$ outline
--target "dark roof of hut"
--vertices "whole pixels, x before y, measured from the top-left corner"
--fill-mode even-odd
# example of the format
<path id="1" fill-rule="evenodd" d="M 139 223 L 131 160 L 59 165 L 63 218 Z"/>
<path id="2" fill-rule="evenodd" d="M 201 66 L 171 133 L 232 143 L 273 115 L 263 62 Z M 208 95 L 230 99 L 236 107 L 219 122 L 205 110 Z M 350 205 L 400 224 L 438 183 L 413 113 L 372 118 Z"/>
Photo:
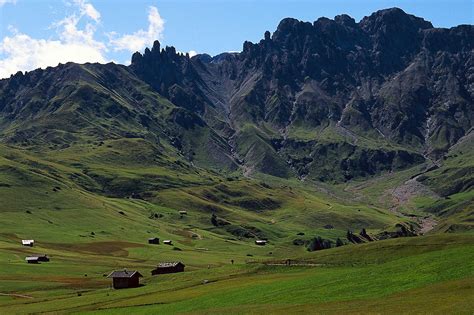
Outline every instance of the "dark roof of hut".
<path id="1" fill-rule="evenodd" d="M 107 278 L 131 278 L 135 275 L 137 275 L 139 277 L 143 277 L 138 271 L 134 271 L 120 270 L 119 270 L 114 271 L 107 276 Z"/>
<path id="2" fill-rule="evenodd" d="M 164 268 L 175 267 L 180 264 L 184 266 L 185 265 L 181 262 L 162 262 L 157 265 L 158 268 Z"/>

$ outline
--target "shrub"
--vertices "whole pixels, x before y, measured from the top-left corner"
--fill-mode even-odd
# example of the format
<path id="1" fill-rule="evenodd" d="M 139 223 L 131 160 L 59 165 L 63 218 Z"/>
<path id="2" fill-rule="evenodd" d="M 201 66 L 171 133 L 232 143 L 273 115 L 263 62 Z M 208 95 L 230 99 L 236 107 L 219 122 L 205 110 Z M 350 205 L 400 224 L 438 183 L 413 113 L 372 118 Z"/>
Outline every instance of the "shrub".
<path id="1" fill-rule="evenodd" d="M 315 251 L 319 250 L 328 249 L 332 247 L 332 242 L 329 240 L 324 239 L 318 236 L 311 239 L 308 245 L 307 250 L 310 251 Z"/>
<path id="2" fill-rule="evenodd" d="M 218 226 L 217 217 L 217 216 L 213 213 L 211 217 L 211 221 L 212 225 L 217 226 Z"/>

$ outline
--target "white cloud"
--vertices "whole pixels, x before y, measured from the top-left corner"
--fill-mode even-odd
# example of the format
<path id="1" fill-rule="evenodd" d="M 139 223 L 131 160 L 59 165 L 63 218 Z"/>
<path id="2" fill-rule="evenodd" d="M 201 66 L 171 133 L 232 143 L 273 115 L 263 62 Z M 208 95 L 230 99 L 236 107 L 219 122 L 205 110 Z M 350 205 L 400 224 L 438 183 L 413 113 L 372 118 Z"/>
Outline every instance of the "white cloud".
<path id="1" fill-rule="evenodd" d="M 15 4 L 16 2 L 16 0 L 0 0 L 0 7 L 1 7 L 6 4 L 9 3 Z"/>
<path id="2" fill-rule="evenodd" d="M 4 56 L 0 61 L 0 78 L 4 78 L 18 71 L 29 71 L 38 68 L 44 68 L 48 66 L 55 66 L 59 63 L 63 63 L 71 61 L 80 63 L 91 62 L 107 62 L 106 56 L 107 48 L 105 44 L 94 39 L 96 24 L 100 18 L 100 13 L 91 5 L 84 0 L 77 0 L 73 3 L 79 8 L 79 15 L 74 14 L 66 17 L 62 20 L 52 25 L 58 31 L 59 40 L 43 39 L 36 39 L 22 33 L 11 27 L 8 28 L 13 35 L 4 37 L 0 42 L 0 56 Z M 82 29 L 77 26 L 83 17 L 93 21 L 93 23 L 87 23 Z"/>
<path id="3" fill-rule="evenodd" d="M 99 12 L 89 3 L 88 3 L 84 5 L 84 10 L 87 15 L 94 20 L 94 21 L 99 22 L 101 16 Z"/>
<path id="4" fill-rule="evenodd" d="M 62 41 L 66 43 L 76 43 L 97 48 L 95 49 L 106 51 L 106 47 L 104 43 L 95 40 L 94 37 L 96 29 L 95 25 L 90 23 L 86 24 L 83 29 L 78 29 L 78 24 L 81 19 L 84 15 L 79 16 L 73 15 L 65 18 L 57 23 L 56 22 L 56 26 L 59 32 L 59 36 Z"/>
<path id="5" fill-rule="evenodd" d="M 147 46 L 151 46 L 156 39 L 161 40 L 163 34 L 165 21 L 161 17 L 157 8 L 153 6 L 149 6 L 149 12 L 148 17 L 149 25 L 147 30 L 140 29 L 132 34 L 126 34 L 118 37 L 116 33 L 110 33 L 110 44 L 115 51 L 126 50 L 133 52 L 138 51 L 143 49 Z"/>
<path id="6" fill-rule="evenodd" d="M 90 62 L 106 63 L 111 60 L 106 54 L 112 50 L 117 51 L 127 50 L 133 52 L 140 50 L 152 45 L 154 40 L 162 38 L 165 23 L 156 7 L 150 6 L 148 12 L 148 20 L 149 24 L 147 30 L 141 29 L 131 34 L 122 35 L 113 32 L 106 34 L 109 38 L 105 41 L 97 41 L 97 27 L 101 20 L 101 13 L 87 0 L 70 0 L 69 4 L 74 7 L 75 12 L 52 24 L 50 28 L 56 31 L 56 37 L 47 39 L 34 38 L 10 26 L 7 30 L 12 33 L 0 40 L 0 78 L 5 78 L 19 71 L 29 71 L 39 68 L 45 68 L 49 66 L 56 66 L 60 63 L 73 62 L 81 63 Z M 0 0 L 0 6 L 8 2 L 13 3 L 17 0 Z M 190 52 L 191 56 L 196 52 Z"/>
<path id="7" fill-rule="evenodd" d="M 0 44 L 0 52 L 5 53 L 8 57 L 0 61 L 0 78 L 5 78 L 18 71 L 29 71 L 38 68 L 44 68 L 48 66 L 55 66 L 59 63 L 65 63 L 71 61 L 79 63 L 92 62 L 90 61 L 101 62 L 107 62 L 102 52 L 94 47 L 89 46 L 78 43 L 65 43 L 60 41 L 54 40 L 34 39 L 25 34 L 20 33 L 10 37 L 5 37 Z"/>
<path id="8" fill-rule="evenodd" d="M 96 22 L 100 21 L 101 14 L 97 11 L 93 5 L 88 2 L 88 0 L 73 0 L 73 4 L 77 6 L 80 10 L 81 15 L 85 15 L 92 19 Z"/>

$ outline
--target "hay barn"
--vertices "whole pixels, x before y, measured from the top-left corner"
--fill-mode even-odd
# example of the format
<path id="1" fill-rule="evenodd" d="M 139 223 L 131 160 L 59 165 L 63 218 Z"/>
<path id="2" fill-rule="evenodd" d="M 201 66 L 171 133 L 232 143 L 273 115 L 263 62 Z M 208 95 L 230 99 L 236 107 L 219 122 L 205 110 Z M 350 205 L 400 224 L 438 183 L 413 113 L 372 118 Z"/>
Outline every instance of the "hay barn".
<path id="1" fill-rule="evenodd" d="M 184 272 L 185 265 L 181 262 L 161 262 L 163 263 L 159 263 L 157 267 L 153 270 L 151 272 L 152 275 L 164 274 L 173 273 Z"/>
<path id="2" fill-rule="evenodd" d="M 117 271 L 114 271 L 107 276 L 107 278 L 112 278 L 113 280 L 113 288 L 115 289 L 132 288 L 139 287 L 140 283 L 139 282 L 139 278 L 143 277 L 138 271 L 134 271 L 121 270 Z"/>

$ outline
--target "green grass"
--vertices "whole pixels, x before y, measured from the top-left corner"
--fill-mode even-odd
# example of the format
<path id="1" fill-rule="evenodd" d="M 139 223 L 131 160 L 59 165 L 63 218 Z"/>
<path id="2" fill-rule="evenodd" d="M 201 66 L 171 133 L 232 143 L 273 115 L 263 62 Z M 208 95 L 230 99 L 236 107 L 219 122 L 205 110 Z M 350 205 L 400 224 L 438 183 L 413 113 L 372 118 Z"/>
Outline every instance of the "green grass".
<path id="1" fill-rule="evenodd" d="M 424 184 L 430 187 L 439 194 L 442 198 L 431 202 L 427 202 L 417 205 L 426 212 L 434 214 L 441 218 L 441 223 L 437 226 L 437 230 L 445 232 L 474 232 L 474 191 L 472 188 L 474 184 L 474 134 L 471 132 L 462 139 L 458 144 L 451 148 L 443 160 L 441 167 L 426 173 L 421 176 L 420 181 Z"/>
<path id="2" fill-rule="evenodd" d="M 25 313 L 30 312 L 82 312 L 91 311 L 117 314 L 129 312 L 138 313 L 219 313 L 223 312 L 236 313 L 259 312 L 264 309 L 278 314 L 293 310 L 323 310 L 333 313 L 355 309 L 364 312 L 373 312 L 377 310 L 394 313 L 402 306 L 397 304 L 407 299 L 412 308 L 406 310 L 413 313 L 428 311 L 441 311 L 468 313 L 473 309 L 472 301 L 468 297 L 473 295 L 474 264 L 473 237 L 460 235 L 443 236 L 436 236 L 393 240 L 355 246 L 349 246 L 305 255 L 301 258 L 324 264 L 318 267 L 277 267 L 239 264 L 208 268 L 199 268 L 180 274 L 151 277 L 146 274 L 141 288 L 125 290 L 111 290 L 107 288 L 108 282 L 101 277 L 99 269 L 87 265 L 90 272 L 86 280 L 82 279 L 87 285 L 79 286 L 72 281 L 65 287 L 46 286 L 40 282 L 36 287 L 32 285 L 23 287 L 20 283 L 15 284 L 15 289 L 25 291 L 35 299 L 13 299 L 5 302 L 0 311 Z M 59 278 L 71 272 L 69 264 L 61 261 L 35 266 L 22 265 L 23 269 L 33 269 L 53 278 Z M 446 300 L 458 303 L 440 305 L 438 309 L 422 309 L 439 303 L 436 299 L 441 296 Z M 26 272 L 17 266 L 14 272 Z M 417 294 L 416 300 L 409 296 Z M 202 284 L 205 279 L 210 283 Z M 141 265 L 142 270 L 147 265 Z M 76 292 L 82 292 L 80 297 Z"/>
<path id="3" fill-rule="evenodd" d="M 0 295 L 0 313 L 62 312 L 155 313 L 224 313 L 261 313 L 263 309 L 276 313 L 317 310 L 338 313 L 354 309 L 360 312 L 376 312 L 399 309 L 400 301 L 407 301 L 415 313 L 430 305 L 439 305 L 440 289 L 448 304 L 438 306 L 438 310 L 473 310 L 472 304 L 457 297 L 472 294 L 472 236 L 459 234 L 397 239 L 309 253 L 304 246 L 293 245 L 294 239 L 308 240 L 315 236 L 331 239 L 344 238 L 348 229 L 358 232 L 364 227 L 372 234 L 394 229 L 396 224 L 410 220 L 389 211 L 383 194 L 420 171 L 418 167 L 346 185 L 332 185 L 260 174 L 251 179 L 196 167 L 183 161 L 174 150 L 139 138 L 129 138 L 103 141 L 83 142 L 54 151 L 25 149 L 0 144 L 0 293 L 13 295 Z M 439 232 L 463 232 L 469 215 L 473 191 L 467 190 L 437 201 L 420 197 L 412 201 L 409 207 L 419 214 L 431 213 L 443 221 L 437 228 Z M 144 286 L 136 289 L 114 291 L 109 288 L 111 282 L 103 275 L 120 268 L 137 269 L 145 273 Z M 148 273 L 159 261 L 180 260 L 186 264 L 186 273 L 152 277 Z M 266 267 L 250 262 L 282 261 L 288 258 L 303 260 L 320 266 L 311 268 Z M 256 246 L 253 238 L 243 237 L 234 230 L 256 231 L 269 240 L 267 247 Z M 28 266 L 23 257 L 36 253 L 47 253 L 52 262 Z M 145 244 L 150 236 L 173 240 L 174 246 Z M 228 222 L 229 226 L 212 226 L 211 213 Z M 36 239 L 36 247 L 21 247 L 20 239 Z M 249 147 L 265 140 L 249 136 Z M 180 216 L 178 210 L 188 210 L 188 215 Z M 128 198 L 136 193 L 139 198 Z M 411 292 L 420 298 L 414 299 Z"/>

